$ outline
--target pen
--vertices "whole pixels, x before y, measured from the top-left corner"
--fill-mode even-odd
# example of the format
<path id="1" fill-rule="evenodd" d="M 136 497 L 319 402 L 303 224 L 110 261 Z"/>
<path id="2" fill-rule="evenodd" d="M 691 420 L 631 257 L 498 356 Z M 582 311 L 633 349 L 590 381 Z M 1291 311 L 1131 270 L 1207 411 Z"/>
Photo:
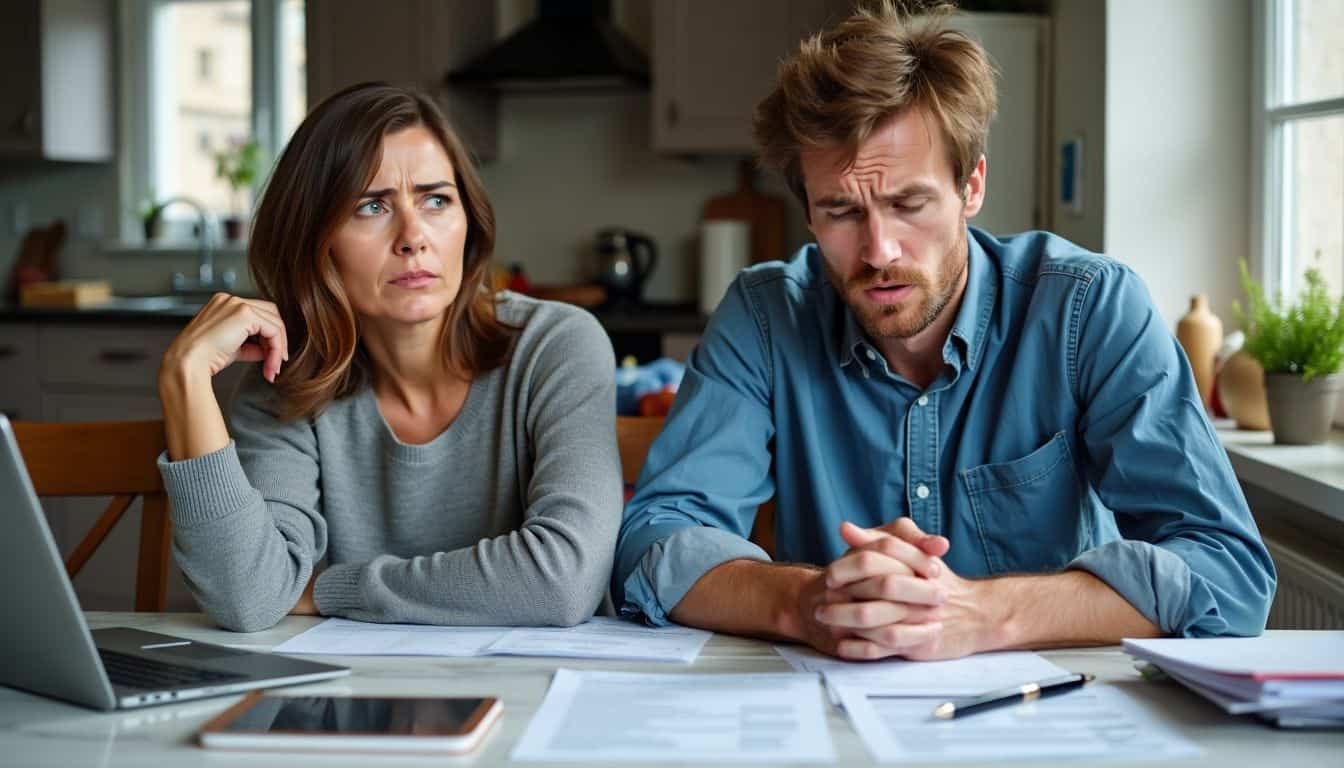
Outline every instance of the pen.
<path id="1" fill-rule="evenodd" d="M 1013 687 L 996 690 L 972 699 L 945 702 L 936 707 L 933 713 L 936 718 L 949 719 L 1008 704 L 1027 701 L 1059 694 L 1078 688 L 1095 679 L 1091 674 L 1071 674 Z"/>

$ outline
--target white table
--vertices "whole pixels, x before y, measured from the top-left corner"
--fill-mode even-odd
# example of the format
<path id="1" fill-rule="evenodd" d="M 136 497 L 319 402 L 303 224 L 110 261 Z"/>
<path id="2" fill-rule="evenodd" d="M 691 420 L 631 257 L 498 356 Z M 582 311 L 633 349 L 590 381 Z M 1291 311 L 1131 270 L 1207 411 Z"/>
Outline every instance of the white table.
<path id="1" fill-rule="evenodd" d="M 102 713 L 0 687 L 0 766 L 166 766 L 287 765 L 443 765 L 442 758 L 373 758 L 358 756 L 230 753 L 197 748 L 193 736 L 202 723 L 241 698 L 232 696 L 122 713 Z M 505 707 L 503 721 L 476 755 L 454 762 L 481 765 L 502 765 L 545 695 L 553 671 L 560 667 L 682 673 L 778 672 L 790 671 L 767 643 L 716 634 L 694 665 L 603 662 L 498 657 L 470 659 L 384 657 L 323 657 L 353 668 L 351 677 L 284 690 L 312 694 L 499 696 Z M 1163 717 L 1204 749 L 1203 764 L 1230 767 L 1266 768 L 1270 766 L 1344 766 L 1344 732 L 1282 732 L 1251 718 L 1231 717 L 1176 684 L 1141 681 L 1126 654 L 1112 648 L 1052 650 L 1045 655 L 1069 670 L 1095 673 L 1102 682 L 1134 690 Z M 266 650 L 317 623 L 316 619 L 290 617 L 271 630 L 253 634 L 236 634 L 217 629 L 201 614 L 89 613 L 91 627 L 129 626 L 255 650 Z M 872 765 L 872 761 L 841 710 L 830 709 L 829 725 L 840 765 Z"/>

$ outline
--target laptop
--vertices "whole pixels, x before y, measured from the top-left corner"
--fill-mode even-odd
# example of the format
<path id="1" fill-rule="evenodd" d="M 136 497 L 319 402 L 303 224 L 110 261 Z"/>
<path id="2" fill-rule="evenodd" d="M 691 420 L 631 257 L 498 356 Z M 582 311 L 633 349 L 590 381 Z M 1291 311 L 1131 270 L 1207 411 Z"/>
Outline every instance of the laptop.
<path id="1" fill-rule="evenodd" d="M 317 681 L 349 674 L 348 668 L 276 655 L 246 651 L 130 628 L 89 629 L 28 475 L 7 417 L 0 413 L 0 507 L 4 512 L 4 535 L 0 537 L 0 577 L 5 585 L 0 592 L 0 684 L 102 710 L 127 709 L 235 693 L 261 688 Z"/>

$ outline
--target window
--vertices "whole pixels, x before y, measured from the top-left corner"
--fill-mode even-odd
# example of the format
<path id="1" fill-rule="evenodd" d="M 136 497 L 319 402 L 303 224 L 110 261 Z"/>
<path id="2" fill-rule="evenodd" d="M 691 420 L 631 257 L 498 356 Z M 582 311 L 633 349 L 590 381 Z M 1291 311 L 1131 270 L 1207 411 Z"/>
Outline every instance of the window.
<path id="1" fill-rule="evenodd" d="M 134 211 L 141 201 L 160 201 L 179 196 L 192 199 L 217 216 L 248 215 L 254 203 L 252 196 L 306 111 L 304 9 L 303 0 L 130 0 L 123 4 L 123 50 L 128 51 L 125 72 L 126 147 L 122 191 L 127 200 L 122 210 Z M 216 174 L 216 154 L 254 140 L 261 147 L 262 165 L 255 189 L 234 190 Z M 196 218 L 190 206 L 173 206 L 165 211 L 172 232 L 188 232 L 186 228 L 173 228 L 173 221 Z M 125 233 L 135 232 L 138 226 L 129 216 L 122 227 Z"/>
<path id="2" fill-rule="evenodd" d="M 1319 268 L 1336 296 L 1344 292 L 1344 4 L 1338 0 L 1262 0 L 1260 43 L 1264 52 L 1256 108 L 1255 144 L 1258 151 L 1260 252 L 1259 271 L 1268 288 L 1281 290 L 1285 296 L 1295 296 L 1304 272 L 1312 266 Z"/>

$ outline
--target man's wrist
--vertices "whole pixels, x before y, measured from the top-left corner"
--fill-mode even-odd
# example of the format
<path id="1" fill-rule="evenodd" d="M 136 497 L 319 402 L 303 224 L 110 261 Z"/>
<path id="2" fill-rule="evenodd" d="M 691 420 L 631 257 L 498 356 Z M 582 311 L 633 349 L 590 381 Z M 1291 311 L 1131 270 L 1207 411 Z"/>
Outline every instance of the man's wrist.
<path id="1" fill-rule="evenodd" d="M 1018 601 L 1021 595 L 1012 578 L 1001 577 L 968 581 L 980 624 L 975 645 L 978 653 L 1022 646 L 1024 635 L 1021 618 L 1022 611 Z"/>
<path id="2" fill-rule="evenodd" d="M 809 618 L 802 615 L 802 594 L 809 579 L 816 578 L 821 570 L 793 565 L 773 565 L 772 568 L 776 570 L 779 588 L 775 590 L 776 601 L 771 620 L 773 634 L 798 642 L 807 642 L 804 627 Z"/>

